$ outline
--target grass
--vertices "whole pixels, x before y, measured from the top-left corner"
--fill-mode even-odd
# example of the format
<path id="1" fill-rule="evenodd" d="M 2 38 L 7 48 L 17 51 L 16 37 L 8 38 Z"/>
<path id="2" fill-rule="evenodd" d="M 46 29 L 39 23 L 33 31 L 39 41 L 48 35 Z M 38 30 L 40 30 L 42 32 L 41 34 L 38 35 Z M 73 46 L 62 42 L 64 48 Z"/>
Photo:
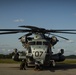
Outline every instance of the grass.
<path id="1" fill-rule="evenodd" d="M 15 61 L 11 59 L 0 59 L 0 63 L 13 63 L 11 64 L 16 63 L 21 63 L 16 61 Z M 62 62 L 57 62 L 59 63 L 72 64 L 76 64 L 76 59 L 66 59 L 66 60 Z"/>
<path id="2" fill-rule="evenodd" d="M 71 64 L 76 64 L 76 59 L 64 59 L 66 60 L 62 62 L 58 62 L 60 63 Z"/>
<path id="3" fill-rule="evenodd" d="M 11 59 L 0 59 L 0 63 L 21 63 L 16 61 L 15 61 Z"/>

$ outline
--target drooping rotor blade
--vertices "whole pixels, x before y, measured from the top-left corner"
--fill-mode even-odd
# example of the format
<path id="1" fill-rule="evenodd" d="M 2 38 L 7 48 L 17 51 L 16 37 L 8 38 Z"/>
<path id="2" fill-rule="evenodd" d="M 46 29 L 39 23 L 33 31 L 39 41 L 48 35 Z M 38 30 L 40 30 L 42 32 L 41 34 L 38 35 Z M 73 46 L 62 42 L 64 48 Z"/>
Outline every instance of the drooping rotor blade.
<path id="1" fill-rule="evenodd" d="M 16 31 L 12 31 L 14 32 L 1 32 L 0 35 L 5 34 L 11 34 L 20 33 Z"/>
<path id="2" fill-rule="evenodd" d="M 68 40 L 70 39 L 60 36 L 55 34 L 51 34 L 51 35 L 56 36 L 63 39 Z"/>

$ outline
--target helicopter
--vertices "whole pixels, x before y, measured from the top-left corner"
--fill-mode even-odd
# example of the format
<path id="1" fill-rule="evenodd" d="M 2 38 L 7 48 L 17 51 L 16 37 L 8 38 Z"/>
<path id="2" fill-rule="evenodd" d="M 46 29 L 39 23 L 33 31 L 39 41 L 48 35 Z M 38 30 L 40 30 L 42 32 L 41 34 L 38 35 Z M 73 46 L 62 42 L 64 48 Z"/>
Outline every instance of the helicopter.
<path id="1" fill-rule="evenodd" d="M 15 49 L 15 52 L 12 58 L 12 59 L 16 61 L 20 61 L 25 60 L 26 66 L 28 67 L 32 65 L 36 67 L 38 66 L 36 65 L 43 66 L 55 66 L 56 64 L 56 62 L 61 62 L 65 60 L 64 51 L 64 49 L 60 49 L 60 51 L 58 53 L 54 54 L 52 50 L 52 46 L 53 48 L 55 44 L 56 45 L 59 40 L 58 41 L 57 37 L 67 40 L 70 40 L 67 38 L 63 37 L 59 35 L 54 34 L 54 33 L 58 33 L 71 34 L 76 34 L 76 29 L 52 29 L 48 30 L 50 29 L 41 28 L 34 26 L 26 25 L 26 26 L 25 25 L 21 26 L 18 26 L 22 28 L 20 29 L 0 29 L 0 35 L 5 34 L 10 34 L 23 33 L 27 33 L 19 38 L 19 39 L 22 44 L 22 46 L 26 49 L 25 51 L 25 55 L 23 55 L 23 56 L 18 53 L 17 49 Z M 48 36 L 51 35 L 52 35 L 52 37 Z M 27 29 L 22 29 L 25 28 Z"/>

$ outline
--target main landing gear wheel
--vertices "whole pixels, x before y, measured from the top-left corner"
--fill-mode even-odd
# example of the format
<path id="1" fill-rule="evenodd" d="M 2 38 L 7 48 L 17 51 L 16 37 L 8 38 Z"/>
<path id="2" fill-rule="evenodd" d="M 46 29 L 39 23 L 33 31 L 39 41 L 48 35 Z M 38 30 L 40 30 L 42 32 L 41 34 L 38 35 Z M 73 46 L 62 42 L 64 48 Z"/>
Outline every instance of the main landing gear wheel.
<path id="1" fill-rule="evenodd" d="M 51 60 L 50 66 L 55 67 L 55 65 L 56 65 L 54 60 Z"/>

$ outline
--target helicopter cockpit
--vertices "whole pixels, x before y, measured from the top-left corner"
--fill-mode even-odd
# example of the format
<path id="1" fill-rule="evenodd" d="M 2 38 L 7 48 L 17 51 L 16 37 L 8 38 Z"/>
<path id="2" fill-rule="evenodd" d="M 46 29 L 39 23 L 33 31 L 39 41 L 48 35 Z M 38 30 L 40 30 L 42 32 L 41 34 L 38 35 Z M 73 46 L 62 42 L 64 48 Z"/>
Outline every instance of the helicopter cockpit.
<path id="1" fill-rule="evenodd" d="M 33 41 L 28 43 L 31 45 L 48 45 L 48 42 L 46 41 Z"/>

